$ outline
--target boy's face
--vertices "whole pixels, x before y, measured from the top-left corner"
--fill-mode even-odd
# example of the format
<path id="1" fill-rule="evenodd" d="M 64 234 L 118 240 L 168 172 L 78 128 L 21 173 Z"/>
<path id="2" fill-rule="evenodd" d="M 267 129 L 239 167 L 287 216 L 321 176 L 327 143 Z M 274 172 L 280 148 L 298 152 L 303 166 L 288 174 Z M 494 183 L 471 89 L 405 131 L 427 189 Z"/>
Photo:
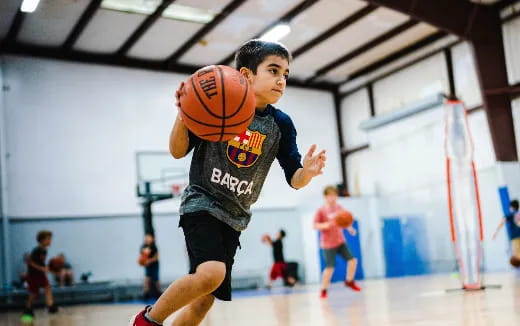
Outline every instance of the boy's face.
<path id="1" fill-rule="evenodd" d="M 147 244 L 151 244 L 153 241 L 153 237 L 150 235 L 146 235 L 145 238 L 145 243 Z"/>
<path id="2" fill-rule="evenodd" d="M 40 242 L 40 245 L 45 248 L 50 246 L 52 241 L 52 237 L 48 237 L 44 239 Z"/>
<path id="3" fill-rule="evenodd" d="M 334 192 L 329 192 L 329 193 L 325 195 L 325 199 L 327 203 L 327 204 L 332 205 L 336 203 L 338 196 L 338 194 Z"/>
<path id="4" fill-rule="evenodd" d="M 273 104 L 277 102 L 283 94 L 285 89 L 289 72 L 289 64 L 288 60 L 276 55 L 271 55 L 258 65 L 256 74 L 254 74 L 246 68 L 241 68 L 247 70 L 248 72 L 246 76 L 250 83 L 255 93 L 256 103 L 257 108 L 263 108 L 268 104 Z"/>

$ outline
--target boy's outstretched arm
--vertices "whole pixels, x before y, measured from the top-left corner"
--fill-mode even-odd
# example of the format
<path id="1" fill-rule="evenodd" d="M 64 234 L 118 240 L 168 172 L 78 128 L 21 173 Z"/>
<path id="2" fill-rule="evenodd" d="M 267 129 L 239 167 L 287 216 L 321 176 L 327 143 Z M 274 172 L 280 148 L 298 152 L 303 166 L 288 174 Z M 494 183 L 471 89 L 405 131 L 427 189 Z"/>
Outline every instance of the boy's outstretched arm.
<path id="1" fill-rule="evenodd" d="M 181 119 L 180 114 L 177 114 L 177 116 L 171 132 L 169 142 L 169 150 L 171 154 L 174 158 L 179 159 L 187 155 L 189 144 L 189 140 L 188 129 L 184 124 Z M 180 109 L 180 100 L 181 90 L 185 84 L 182 82 L 179 87 L 175 94 L 176 100 L 176 106 Z"/>
<path id="2" fill-rule="evenodd" d="M 306 155 L 304 156 L 303 161 L 303 167 L 298 169 L 294 174 L 291 179 L 291 186 L 297 189 L 301 188 L 305 186 L 310 182 L 312 178 L 323 173 L 322 170 L 325 166 L 326 157 L 325 150 L 320 151 L 318 154 L 314 155 L 317 146 L 314 143 L 310 148 Z"/>
<path id="3" fill-rule="evenodd" d="M 506 222 L 506 218 L 502 218 L 502 219 L 497 228 L 494 234 L 493 235 L 492 239 L 495 240 L 498 234 L 498 233 L 505 223 Z"/>

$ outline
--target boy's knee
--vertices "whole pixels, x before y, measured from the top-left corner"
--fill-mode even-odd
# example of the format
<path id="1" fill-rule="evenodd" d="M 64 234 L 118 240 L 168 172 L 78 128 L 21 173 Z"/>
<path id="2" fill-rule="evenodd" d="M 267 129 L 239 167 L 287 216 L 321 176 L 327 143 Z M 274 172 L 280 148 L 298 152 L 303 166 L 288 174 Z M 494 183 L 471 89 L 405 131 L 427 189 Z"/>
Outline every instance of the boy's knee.
<path id="1" fill-rule="evenodd" d="M 226 267 L 223 262 L 213 261 L 203 263 L 198 266 L 195 275 L 198 277 L 199 281 L 198 283 L 201 288 L 210 292 L 218 288 L 223 281 L 225 277 L 226 273 Z"/>
<path id="2" fill-rule="evenodd" d="M 193 313 L 197 315 L 203 315 L 210 309 L 213 304 L 214 300 L 214 296 L 212 295 L 208 295 L 204 297 L 197 300 L 190 305 L 190 307 Z"/>

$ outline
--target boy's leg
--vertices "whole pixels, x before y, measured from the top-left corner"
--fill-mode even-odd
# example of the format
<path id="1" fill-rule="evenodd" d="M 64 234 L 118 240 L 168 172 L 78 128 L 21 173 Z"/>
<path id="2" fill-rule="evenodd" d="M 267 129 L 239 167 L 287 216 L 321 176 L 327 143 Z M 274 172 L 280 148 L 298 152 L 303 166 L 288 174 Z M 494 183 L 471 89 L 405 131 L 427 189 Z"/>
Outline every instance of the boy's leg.
<path id="1" fill-rule="evenodd" d="M 46 302 L 48 310 L 48 312 L 52 314 L 58 312 L 58 307 L 54 304 L 52 291 L 51 287 L 47 282 L 47 285 L 45 287 L 45 292 Z"/>
<path id="2" fill-rule="evenodd" d="M 338 253 L 344 258 L 347 263 L 347 267 L 346 280 L 348 282 L 352 281 L 354 278 L 357 266 L 357 260 L 353 255 L 347 245 L 345 243 L 338 247 Z"/>
<path id="3" fill-rule="evenodd" d="M 270 289 L 271 289 L 274 282 L 277 278 L 278 277 L 277 272 L 277 264 L 275 263 L 273 263 L 270 270 L 269 277 L 269 281 L 267 286 L 269 290 Z"/>
<path id="4" fill-rule="evenodd" d="M 143 294 L 145 298 L 149 295 L 150 289 L 150 277 L 146 276 L 145 276 L 143 283 Z"/>
<path id="5" fill-rule="evenodd" d="M 347 268 L 346 281 L 350 281 L 354 280 L 355 273 L 357 268 L 357 260 L 356 258 L 352 258 L 347 261 Z"/>
<path id="6" fill-rule="evenodd" d="M 345 243 L 338 248 L 338 252 L 347 262 L 347 270 L 345 282 L 345 285 L 355 291 L 361 291 L 361 288 L 356 284 L 354 280 L 355 274 L 357 267 L 357 259 L 352 254 L 346 243 Z"/>
<path id="7" fill-rule="evenodd" d="M 520 259 L 520 238 L 515 238 L 511 240 L 511 244 L 512 256 L 514 256 Z"/>
<path id="8" fill-rule="evenodd" d="M 28 293 L 28 297 L 24 314 L 31 314 L 32 316 L 32 309 L 34 302 L 38 296 L 39 294 L 40 287 L 38 281 L 38 279 L 33 275 L 28 275 L 27 277 Z"/>
<path id="9" fill-rule="evenodd" d="M 322 290 L 327 290 L 330 284 L 330 281 L 334 271 L 334 267 L 326 267 L 323 272 L 322 275 Z"/>
<path id="10" fill-rule="evenodd" d="M 149 316 L 156 322 L 162 323 L 169 315 L 200 297 L 207 295 L 217 289 L 224 279 L 226 271 L 225 263 L 215 261 L 207 261 L 198 266 L 195 273 L 182 277 L 171 284 L 160 297 L 149 312 Z"/>
<path id="11" fill-rule="evenodd" d="M 326 267 L 323 272 L 322 274 L 322 297 L 326 297 L 326 292 L 330 284 L 330 281 L 332 277 L 334 271 L 336 260 L 336 248 L 331 248 L 333 249 L 323 249 L 323 253 L 326 265 Z M 323 291 L 326 291 L 324 295 Z"/>
<path id="12" fill-rule="evenodd" d="M 26 306 L 26 308 L 27 310 L 31 310 L 33 306 L 34 302 L 36 299 L 38 295 L 38 294 L 33 293 L 29 292 L 27 301 Z"/>
<path id="13" fill-rule="evenodd" d="M 219 300 L 231 301 L 231 272 L 236 250 L 239 245 L 240 232 L 234 230 L 227 225 L 205 212 L 197 212 L 197 213 L 182 215 L 179 225 L 183 228 L 190 261 L 190 275 L 187 275 L 173 283 L 161 296 L 149 313 L 150 318 L 158 322 L 163 322 L 170 314 L 198 298 L 211 293 Z"/>
<path id="14" fill-rule="evenodd" d="M 207 295 L 203 296 L 196 299 L 182 310 L 175 320 L 174 324 L 175 326 L 194 325 L 199 325 L 206 315 L 209 310 L 212 306 L 215 298 L 211 293 Z"/>

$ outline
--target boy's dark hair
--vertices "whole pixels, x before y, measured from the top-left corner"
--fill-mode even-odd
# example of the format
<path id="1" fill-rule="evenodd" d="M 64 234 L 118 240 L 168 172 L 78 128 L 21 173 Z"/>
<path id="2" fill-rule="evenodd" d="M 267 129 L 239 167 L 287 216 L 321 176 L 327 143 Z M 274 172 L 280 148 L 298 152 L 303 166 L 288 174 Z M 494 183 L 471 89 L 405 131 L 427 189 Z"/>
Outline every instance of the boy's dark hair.
<path id="1" fill-rule="evenodd" d="M 280 232 L 281 238 L 283 238 L 287 235 L 286 234 L 285 230 L 281 229 L 280 228 L 279 234 Z"/>
<path id="2" fill-rule="evenodd" d="M 325 196 L 331 193 L 333 193 L 338 194 L 338 190 L 336 186 L 335 186 L 330 185 L 325 187 L 323 193 Z"/>
<path id="3" fill-rule="evenodd" d="M 36 238 L 39 243 L 47 239 L 48 238 L 52 237 L 52 232 L 47 230 L 42 230 L 37 233 L 37 237 Z"/>
<path id="4" fill-rule="evenodd" d="M 236 68 L 238 70 L 243 67 L 250 69 L 256 75 L 258 65 L 264 61 L 267 56 L 274 55 L 284 58 L 290 63 L 292 57 L 288 49 L 282 43 L 265 41 L 258 39 L 252 39 L 243 44 L 237 52 L 235 56 Z"/>
<path id="5" fill-rule="evenodd" d="M 514 208 L 516 210 L 520 209 L 519 208 L 519 204 L 518 200 L 514 199 L 516 200 L 512 200 L 510 203 L 510 207 Z"/>

